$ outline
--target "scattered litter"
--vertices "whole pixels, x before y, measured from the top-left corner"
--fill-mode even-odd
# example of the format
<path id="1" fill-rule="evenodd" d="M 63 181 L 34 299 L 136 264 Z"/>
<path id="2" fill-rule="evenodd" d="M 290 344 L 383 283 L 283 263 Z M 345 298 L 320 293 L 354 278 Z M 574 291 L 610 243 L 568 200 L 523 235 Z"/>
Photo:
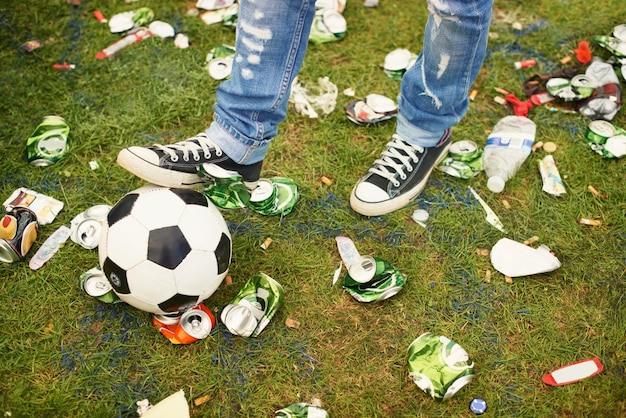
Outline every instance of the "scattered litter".
<path id="1" fill-rule="evenodd" d="M 579 112 L 593 120 L 602 119 L 609 121 L 613 119 L 621 107 L 621 87 L 615 71 L 610 63 L 605 62 L 598 57 L 594 57 L 591 62 L 585 73 L 589 77 L 594 80 L 597 87 L 593 95 L 580 106 Z"/>
<path id="2" fill-rule="evenodd" d="M 86 294 L 99 300 L 106 303 L 116 303 L 121 301 L 114 291 L 110 283 L 103 273 L 103 271 L 97 268 L 92 268 L 79 276 L 79 282 L 80 286 Z"/>
<path id="3" fill-rule="evenodd" d="M 425 224 L 429 218 L 429 215 L 427 211 L 423 209 L 418 209 L 414 211 L 412 215 L 412 219 L 418 224 L 424 228 L 426 228 L 426 224 Z"/>
<path id="4" fill-rule="evenodd" d="M 572 58 L 571 56 L 565 56 L 558 61 L 563 65 L 569 64 L 571 62 Z"/>
<path id="5" fill-rule="evenodd" d="M 273 418 L 328 418 L 328 413 L 324 409 L 319 406 L 314 405 L 305 403 L 297 403 L 288 405 L 276 411 Z"/>
<path id="6" fill-rule="evenodd" d="M 0 262 L 12 263 L 23 260 L 35 241 L 37 236 L 38 228 L 37 217 L 33 211 L 25 207 L 16 206 L 10 209 L 0 220 Z"/>
<path id="7" fill-rule="evenodd" d="M 544 143 L 541 141 L 539 141 L 534 144 L 533 145 L 531 149 L 532 152 L 536 152 L 538 149 L 543 147 Z"/>
<path id="8" fill-rule="evenodd" d="M 484 414 L 487 410 L 487 402 L 480 398 L 475 398 L 470 402 L 469 407 L 470 411 L 477 415 L 480 415 Z"/>
<path id="9" fill-rule="evenodd" d="M 452 397 L 462 388 L 471 382 L 474 376 L 474 363 L 470 358 L 467 352 L 458 344 L 445 337 L 426 332 L 413 341 L 408 348 L 408 363 L 409 375 L 413 382 L 428 395 L 435 399 L 443 401 Z"/>
<path id="10" fill-rule="evenodd" d="M 321 177 L 321 181 L 324 185 L 329 186 L 331 186 L 333 182 L 332 181 L 331 179 L 325 176 L 323 176 Z"/>
<path id="11" fill-rule="evenodd" d="M 70 148 L 69 143 L 70 127 L 63 117 L 55 115 L 49 115 L 42 118 L 39 124 L 28 138 L 26 142 L 26 150 L 25 155 L 28 162 L 33 165 L 41 167 L 45 167 L 53 164 L 64 158 Z"/>
<path id="12" fill-rule="evenodd" d="M 588 188 L 589 191 L 595 196 L 599 197 L 603 199 L 607 198 L 607 195 L 605 194 L 600 194 L 593 186 L 589 185 Z"/>
<path id="13" fill-rule="evenodd" d="M 474 89 L 475 90 L 472 90 L 469 96 L 469 100 L 474 101 L 478 94 L 478 90 Z"/>
<path id="14" fill-rule="evenodd" d="M 306 87 L 300 82 L 296 76 L 293 81 L 289 102 L 294 103 L 296 111 L 305 116 L 312 118 L 317 118 L 318 114 L 316 110 L 321 110 L 325 115 L 329 114 L 335 109 L 338 92 L 337 86 L 330 81 L 328 77 L 318 78 L 318 86 L 314 89 L 314 93 L 309 93 L 310 89 Z"/>
<path id="15" fill-rule="evenodd" d="M 23 187 L 15 190 L 3 204 L 4 208 L 8 211 L 17 206 L 29 208 L 31 210 L 36 214 L 38 225 L 45 225 L 51 223 L 62 209 L 64 205 L 63 202 L 48 196 Z"/>
<path id="16" fill-rule="evenodd" d="M 509 200 L 504 199 L 501 201 L 503 205 L 505 208 L 506 209 L 511 209 L 512 206 L 511 205 L 508 201 Z"/>
<path id="17" fill-rule="evenodd" d="M 267 237 L 261 245 L 261 247 L 264 251 L 265 250 L 270 246 L 272 242 L 272 238 L 268 237 Z"/>
<path id="18" fill-rule="evenodd" d="M 543 183 L 543 186 L 542 190 L 551 195 L 558 197 L 566 193 L 566 191 L 552 155 L 548 155 L 539 161 L 539 169 Z"/>
<path id="19" fill-rule="evenodd" d="M 626 131 L 614 125 L 610 122 L 602 120 L 596 120 L 589 123 L 585 138 L 586 142 L 594 152 L 607 158 L 619 158 L 626 155 Z"/>
<path id="20" fill-rule="evenodd" d="M 478 175 L 483 169 L 483 151 L 474 141 L 468 140 L 460 140 L 452 143 L 447 157 L 436 167 L 441 171 L 454 177 L 465 179 L 469 179 Z"/>
<path id="21" fill-rule="evenodd" d="M 389 120 L 397 116 L 398 110 L 397 104 L 391 99 L 379 94 L 371 93 L 363 99 L 352 101 L 345 106 L 346 115 L 349 120 L 358 125 L 369 125 L 378 123 Z"/>
<path id="22" fill-rule="evenodd" d="M 34 270 L 37 270 L 42 267 L 44 263 L 51 259 L 52 257 L 67 240 L 71 234 L 71 230 L 66 226 L 62 225 L 49 236 L 29 261 L 29 267 Z"/>
<path id="23" fill-rule="evenodd" d="M 576 382 L 595 375 L 599 373 L 604 369 L 598 357 L 594 357 L 591 359 L 579 361 L 562 367 L 542 376 L 542 382 L 551 386 L 561 386 Z"/>
<path id="24" fill-rule="evenodd" d="M 325 43 L 338 41 L 346 37 L 347 23 L 341 12 L 334 7 L 325 7 L 316 10 L 313 20 L 309 36 L 309 40 L 312 44 L 317 45 Z M 340 2 L 332 2 L 336 4 Z"/>
<path id="25" fill-rule="evenodd" d="M 526 117 L 510 115 L 499 120 L 496 124 L 485 145 L 483 158 L 484 170 L 488 177 L 487 186 L 489 190 L 495 193 L 502 192 L 506 183 L 517 171 L 530 154 L 536 133 L 536 126 L 534 122 Z"/>
<path id="26" fill-rule="evenodd" d="M 379 3 L 379 0 L 365 0 L 364 2 L 364 6 L 370 8 L 377 7 Z"/>
<path id="27" fill-rule="evenodd" d="M 505 282 L 508 284 L 512 284 L 513 282 L 513 281 L 512 277 L 508 276 L 505 275 Z"/>
<path id="28" fill-rule="evenodd" d="M 499 96 L 495 96 L 494 99 L 495 102 L 503 106 L 506 106 L 507 102 L 505 98 Z"/>
<path id="29" fill-rule="evenodd" d="M 476 253 L 480 256 L 489 256 L 490 252 L 489 249 L 483 248 L 477 248 Z"/>
<path id="30" fill-rule="evenodd" d="M 343 279 L 343 288 L 357 301 L 366 303 L 385 300 L 395 295 L 402 290 L 406 282 L 406 277 L 399 271 L 389 263 L 381 259 L 370 256 L 361 256 L 353 242 L 349 238 L 341 236 L 337 236 L 336 241 L 341 258 L 348 271 Z M 335 273 L 334 282 L 341 271 L 341 263 L 339 269 Z"/>
<path id="31" fill-rule="evenodd" d="M 354 97 L 355 96 L 355 92 L 354 89 L 350 88 L 346 88 L 342 93 L 346 96 L 350 97 Z"/>
<path id="32" fill-rule="evenodd" d="M 99 60 L 102 60 L 106 58 L 109 58 L 124 48 L 128 46 L 141 41 L 150 37 L 151 33 L 146 29 L 142 29 L 134 33 L 130 34 L 119 40 L 115 42 L 103 50 L 96 53 L 95 58 Z"/>
<path id="33" fill-rule="evenodd" d="M 205 403 L 210 399 L 209 395 L 205 395 L 194 399 L 194 406 L 199 406 Z"/>
<path id="34" fill-rule="evenodd" d="M 228 286 L 232 285 L 233 282 L 232 277 L 231 275 L 226 275 L 225 280 L 225 284 Z"/>
<path id="35" fill-rule="evenodd" d="M 53 65 L 53 69 L 58 70 L 70 70 L 75 69 L 76 65 L 75 64 L 63 63 L 56 63 L 54 64 Z"/>
<path id="36" fill-rule="evenodd" d="M 189 37 L 185 34 L 181 33 L 177 33 L 174 38 L 174 44 L 177 48 L 184 49 L 188 48 L 190 46 Z"/>
<path id="37" fill-rule="evenodd" d="M 486 283 L 490 283 L 491 281 L 491 270 L 487 269 L 485 272 L 485 281 Z"/>
<path id="38" fill-rule="evenodd" d="M 532 59 L 528 59 L 528 60 L 519 61 L 514 63 L 515 70 L 516 69 L 524 69 L 528 68 L 535 67 L 537 63 L 536 60 Z"/>
<path id="39" fill-rule="evenodd" d="M 212 48 L 205 58 L 205 66 L 213 79 L 217 80 L 222 80 L 230 77 L 234 58 L 236 53 L 235 47 L 227 45 L 219 45 L 219 46 Z"/>
<path id="40" fill-rule="evenodd" d="M 502 223 L 498 217 L 495 213 L 486 203 L 474 190 L 471 186 L 467 186 L 473 195 L 478 201 L 483 208 L 486 214 L 486 219 L 489 224 L 493 226 L 500 231 L 504 233 L 506 232 Z"/>
<path id="41" fill-rule="evenodd" d="M 101 23 L 107 23 L 108 21 L 108 19 L 104 16 L 102 12 L 98 10 L 95 10 L 93 13 L 94 16 L 97 21 Z"/>
<path id="42" fill-rule="evenodd" d="M 213 313 L 202 303 L 196 306 L 187 310 L 181 315 L 167 315 L 155 314 L 153 317 L 153 326 L 173 344 L 190 344 L 199 340 L 207 337 L 216 325 L 216 319 Z"/>
<path id="43" fill-rule="evenodd" d="M 31 52 L 41 47 L 42 43 L 41 41 L 37 39 L 33 39 L 22 44 L 20 46 L 22 49 L 28 52 Z"/>
<path id="44" fill-rule="evenodd" d="M 385 58 L 383 66 L 383 70 L 387 76 L 395 80 L 400 80 L 404 74 L 415 62 L 418 56 L 407 49 L 398 48 L 388 53 Z"/>
<path id="45" fill-rule="evenodd" d="M 543 150 L 549 153 L 552 153 L 556 151 L 557 147 L 555 143 L 553 142 L 546 142 L 543 146 Z"/>
<path id="46" fill-rule="evenodd" d="M 284 294 L 283 287 L 275 280 L 262 272 L 250 278 L 229 304 L 223 308 L 220 318 L 231 334 L 247 337 L 257 337 L 266 327 L 274 316 L 283 301 Z"/>
<path id="47" fill-rule="evenodd" d="M 101 232 L 107 215 L 111 209 L 111 206 L 107 205 L 97 205 L 91 207 L 85 211 L 80 213 L 73 218 L 71 222 L 71 235 L 69 239 L 87 249 L 94 249 L 98 247 L 100 240 Z"/>
<path id="48" fill-rule="evenodd" d="M 165 398 L 155 405 L 152 405 L 146 400 L 136 402 L 138 406 L 137 413 L 141 418 L 170 418 L 174 417 L 179 418 L 189 418 L 190 416 L 188 404 L 184 394 L 184 390 L 181 390 Z"/>
<path id="49" fill-rule="evenodd" d="M 602 225 L 602 223 L 600 220 L 596 220 L 585 218 L 579 218 L 578 221 L 581 225 L 595 226 L 597 227 Z"/>
<path id="50" fill-rule="evenodd" d="M 208 25 L 220 23 L 224 24 L 226 26 L 234 26 L 238 18 L 239 8 L 239 3 L 235 3 L 223 8 L 213 10 L 209 10 L 205 12 L 200 14 L 200 18 L 202 19 L 204 23 Z"/>
<path id="51" fill-rule="evenodd" d="M 285 325 L 289 328 L 295 329 L 299 329 L 301 324 L 300 323 L 299 321 L 289 318 L 288 317 L 285 321 Z"/>
<path id="52" fill-rule="evenodd" d="M 539 274 L 553 271 L 560 268 L 561 264 L 557 257 L 553 254 L 549 247 L 542 245 L 535 249 L 516 241 L 506 238 L 502 238 L 493 246 L 490 254 L 491 262 L 494 268 L 504 275 L 512 278 Z"/>
<path id="53" fill-rule="evenodd" d="M 539 237 L 538 236 L 534 236 L 529 238 L 522 243 L 525 245 L 530 245 L 538 241 L 539 239 Z"/>

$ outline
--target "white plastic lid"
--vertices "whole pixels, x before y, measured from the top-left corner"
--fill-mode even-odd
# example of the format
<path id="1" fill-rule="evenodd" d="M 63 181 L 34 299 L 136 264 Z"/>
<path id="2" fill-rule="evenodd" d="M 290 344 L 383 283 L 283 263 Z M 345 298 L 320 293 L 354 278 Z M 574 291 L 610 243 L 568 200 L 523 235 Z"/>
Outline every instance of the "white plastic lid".
<path id="1" fill-rule="evenodd" d="M 505 180 L 498 176 L 493 176 L 489 178 L 487 182 L 487 186 L 489 190 L 495 193 L 499 193 L 503 191 L 505 184 Z"/>

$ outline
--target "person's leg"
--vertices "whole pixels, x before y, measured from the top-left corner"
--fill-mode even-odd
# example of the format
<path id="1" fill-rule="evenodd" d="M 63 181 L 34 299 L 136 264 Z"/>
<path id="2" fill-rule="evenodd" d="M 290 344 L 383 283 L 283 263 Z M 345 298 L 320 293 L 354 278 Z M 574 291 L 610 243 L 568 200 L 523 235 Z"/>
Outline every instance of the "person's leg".
<path id="1" fill-rule="evenodd" d="M 121 150 L 117 161 L 124 168 L 147 181 L 167 187 L 195 187 L 205 183 L 197 174 L 198 165 L 215 165 L 224 170 L 239 173 L 251 188 L 259 178 L 262 163 L 270 143 L 277 133 L 277 125 L 285 119 L 292 81 L 301 67 L 306 51 L 311 24 L 315 9 L 315 0 L 242 0 L 240 4 L 235 48 L 236 52 L 230 79 L 221 83 L 217 90 L 217 100 L 214 110 L 214 120 L 206 131 L 192 138 L 168 146 L 131 147 Z"/>
<path id="2" fill-rule="evenodd" d="M 368 216 L 382 215 L 404 207 L 422 191 L 433 169 L 446 155 L 451 143 L 450 129 L 462 119 L 468 108 L 468 93 L 481 67 L 485 57 L 493 0 L 428 0 L 430 14 L 425 31 L 423 48 L 415 64 L 404 75 L 401 82 L 396 132 L 382 154 L 353 189 L 350 201 L 354 210 Z"/>

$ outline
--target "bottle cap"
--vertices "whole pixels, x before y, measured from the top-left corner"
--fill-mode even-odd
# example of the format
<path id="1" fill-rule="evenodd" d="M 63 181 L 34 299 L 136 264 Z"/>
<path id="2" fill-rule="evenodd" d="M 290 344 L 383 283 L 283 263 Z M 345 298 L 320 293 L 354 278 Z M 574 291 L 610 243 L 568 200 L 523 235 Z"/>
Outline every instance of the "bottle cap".
<path id="1" fill-rule="evenodd" d="M 495 193 L 499 193 L 503 191 L 505 184 L 505 180 L 498 176 L 493 176 L 489 178 L 487 182 L 487 186 L 489 190 Z"/>
<path id="2" fill-rule="evenodd" d="M 483 399 L 479 398 L 474 398 L 470 403 L 469 407 L 470 411 L 477 415 L 480 415 L 486 412 L 487 408 L 487 404 Z"/>

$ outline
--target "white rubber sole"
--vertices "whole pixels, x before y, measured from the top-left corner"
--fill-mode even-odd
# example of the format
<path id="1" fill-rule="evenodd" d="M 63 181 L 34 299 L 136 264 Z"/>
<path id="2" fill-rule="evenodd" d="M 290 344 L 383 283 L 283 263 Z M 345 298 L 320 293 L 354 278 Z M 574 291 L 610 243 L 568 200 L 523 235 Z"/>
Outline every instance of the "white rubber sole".
<path id="1" fill-rule="evenodd" d="M 140 178 L 153 184 L 165 187 L 178 188 L 196 188 L 202 186 L 205 182 L 196 174 L 183 173 L 159 167 L 149 162 L 125 148 L 118 153 L 117 162 L 120 166 Z"/>

